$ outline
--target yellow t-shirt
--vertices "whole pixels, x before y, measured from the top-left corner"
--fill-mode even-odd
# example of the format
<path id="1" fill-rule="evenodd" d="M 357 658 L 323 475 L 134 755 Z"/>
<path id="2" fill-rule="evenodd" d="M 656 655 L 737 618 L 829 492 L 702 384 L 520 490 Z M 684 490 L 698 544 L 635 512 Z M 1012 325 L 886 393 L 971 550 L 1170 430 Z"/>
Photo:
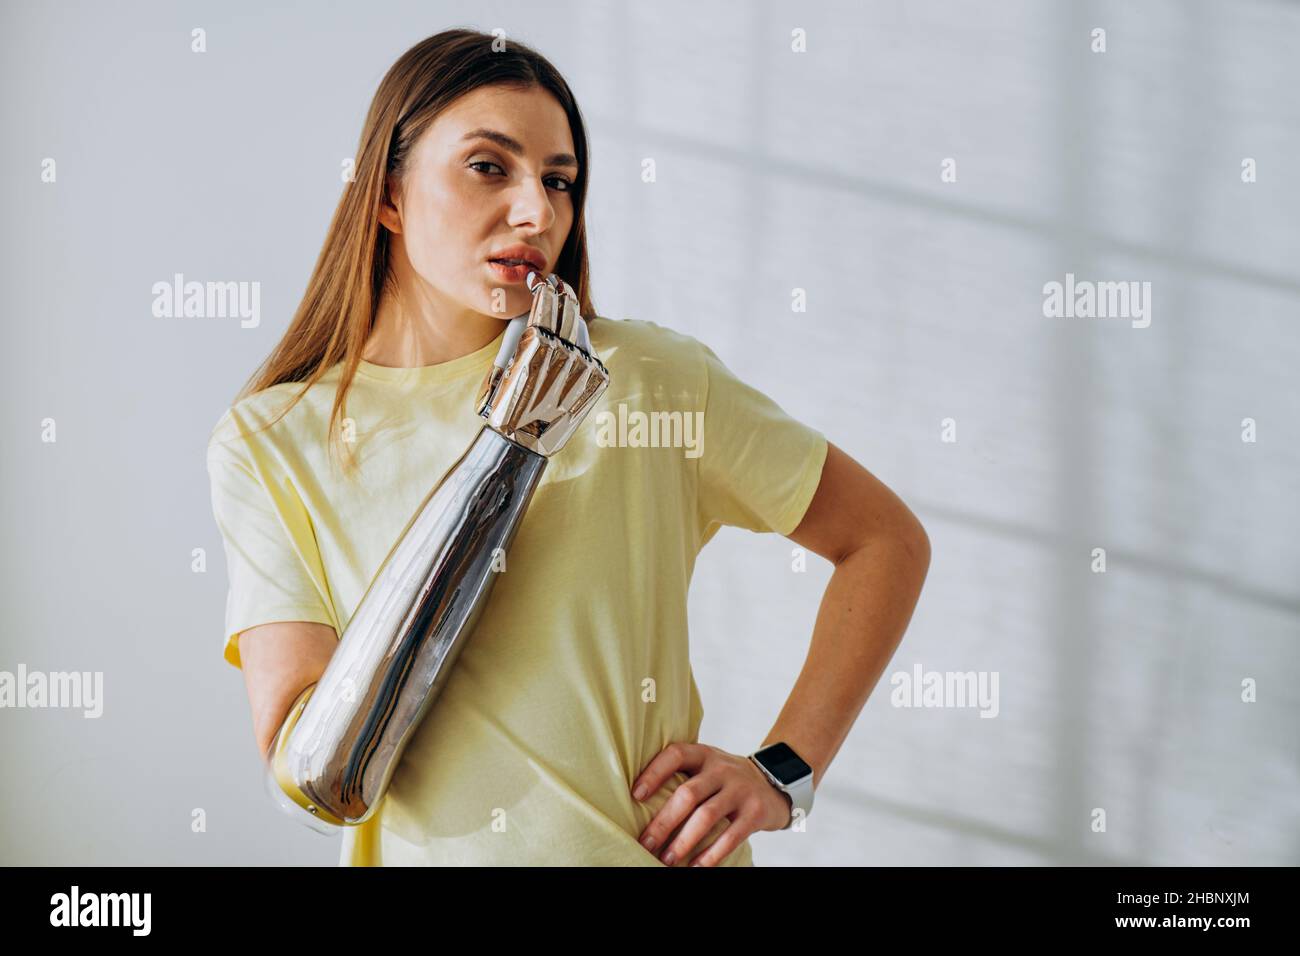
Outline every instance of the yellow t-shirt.
<path id="1" fill-rule="evenodd" d="M 364 825 L 345 829 L 340 865 L 662 865 L 636 838 L 687 775 L 680 772 L 642 803 L 630 796 L 631 783 L 670 741 L 697 742 L 703 709 L 688 657 L 687 592 L 697 553 L 722 524 L 787 535 L 798 525 L 817 488 L 827 447 L 823 433 L 793 419 L 764 394 L 742 382 L 701 341 L 650 321 L 601 319 L 590 324 L 591 344 L 610 372 L 611 385 L 564 448 L 549 461 L 474 633 L 469 636 L 440 697 L 409 741 L 382 805 Z M 275 426 L 249 437 L 246 432 L 271 420 L 302 384 L 283 383 L 245 399 L 220 417 L 207 450 L 214 515 L 225 545 L 228 574 L 224 658 L 239 668 L 238 633 L 269 621 L 329 623 L 340 634 L 412 513 L 485 423 L 472 410 L 479 386 L 500 345 L 501 336 L 475 353 L 433 367 L 391 368 L 363 363 L 346 398 L 360 469 L 352 482 L 327 454 L 326 430 L 341 368 L 334 367 Z M 753 865 L 748 839 L 722 865 Z M 721 834 L 725 819 L 696 848 L 699 853 Z"/>

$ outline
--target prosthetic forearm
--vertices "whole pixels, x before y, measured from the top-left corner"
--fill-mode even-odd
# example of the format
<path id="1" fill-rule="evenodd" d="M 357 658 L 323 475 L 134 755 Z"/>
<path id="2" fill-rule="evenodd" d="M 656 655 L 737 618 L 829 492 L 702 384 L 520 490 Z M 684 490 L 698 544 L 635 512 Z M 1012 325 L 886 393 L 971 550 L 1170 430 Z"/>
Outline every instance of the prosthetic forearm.
<path id="1" fill-rule="evenodd" d="M 543 279 L 531 272 L 527 283 L 534 296 L 530 313 L 510 321 L 500 351 L 480 390 L 475 410 L 487 421 L 468 448 L 421 503 L 376 574 L 350 620 L 322 677 L 297 698 L 268 751 L 266 781 L 276 802 L 307 825 L 324 832 L 365 821 L 378 806 L 409 739 L 440 692 L 493 587 L 495 560 L 508 549 L 551 455 L 560 450 L 608 385 L 608 372 L 593 352 L 572 288 L 553 274 Z"/>

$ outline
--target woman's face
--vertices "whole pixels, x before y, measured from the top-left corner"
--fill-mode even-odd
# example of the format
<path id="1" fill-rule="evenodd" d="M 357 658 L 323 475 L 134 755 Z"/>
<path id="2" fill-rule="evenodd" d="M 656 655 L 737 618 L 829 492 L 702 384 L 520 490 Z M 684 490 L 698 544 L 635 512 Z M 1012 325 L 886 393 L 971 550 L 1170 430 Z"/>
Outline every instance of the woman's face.
<path id="1" fill-rule="evenodd" d="M 528 310 L 532 297 L 524 282 L 528 269 L 503 270 L 489 261 L 509 248 L 522 245 L 540 254 L 546 273 L 553 270 L 576 215 L 570 190 L 579 176 L 568 119 L 559 102 L 545 89 L 490 86 L 471 91 L 438 116 L 413 147 L 408 171 L 402 183 L 392 183 L 395 206 L 384 206 L 379 217 L 393 236 L 393 266 L 400 288 L 428 303 L 435 313 L 454 318 L 476 313 L 507 319 Z"/>

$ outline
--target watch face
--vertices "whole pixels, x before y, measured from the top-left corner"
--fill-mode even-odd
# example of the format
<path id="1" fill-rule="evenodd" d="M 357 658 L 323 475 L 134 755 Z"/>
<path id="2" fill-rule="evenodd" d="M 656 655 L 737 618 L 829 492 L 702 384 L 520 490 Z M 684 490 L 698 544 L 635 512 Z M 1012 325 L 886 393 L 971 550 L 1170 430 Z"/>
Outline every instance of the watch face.
<path id="1" fill-rule="evenodd" d="M 789 785 L 812 773 L 811 769 L 786 743 L 776 743 L 755 753 L 755 758 L 761 761 L 770 773 L 784 785 Z"/>

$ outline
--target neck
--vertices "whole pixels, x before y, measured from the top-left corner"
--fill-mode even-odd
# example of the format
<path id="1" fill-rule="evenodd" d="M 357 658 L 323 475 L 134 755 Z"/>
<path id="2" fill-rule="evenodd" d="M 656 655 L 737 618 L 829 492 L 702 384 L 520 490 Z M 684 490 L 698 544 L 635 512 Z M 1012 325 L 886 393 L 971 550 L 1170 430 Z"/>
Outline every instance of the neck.
<path id="1" fill-rule="evenodd" d="M 441 303 L 426 300 L 411 308 L 410 296 L 395 297 L 386 292 L 381 300 L 373 327 L 362 352 L 362 359 L 376 365 L 403 368 L 435 365 L 451 361 L 479 350 L 495 339 L 503 330 L 503 320 L 469 310 L 451 310 Z"/>

